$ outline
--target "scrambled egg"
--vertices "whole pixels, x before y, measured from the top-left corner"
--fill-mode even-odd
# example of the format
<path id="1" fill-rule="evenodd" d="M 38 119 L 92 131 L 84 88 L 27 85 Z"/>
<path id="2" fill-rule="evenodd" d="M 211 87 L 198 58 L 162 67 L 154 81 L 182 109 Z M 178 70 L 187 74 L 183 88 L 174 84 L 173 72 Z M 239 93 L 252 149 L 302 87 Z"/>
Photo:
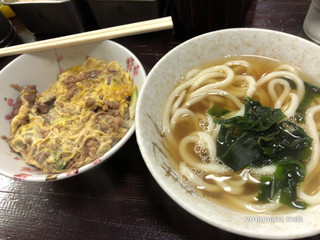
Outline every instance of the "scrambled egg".
<path id="1" fill-rule="evenodd" d="M 21 154 L 26 163 L 31 164 L 48 173 L 58 173 L 78 168 L 100 157 L 123 137 L 133 122 L 134 111 L 129 111 L 130 107 L 136 100 L 136 88 L 131 81 L 128 73 L 123 70 L 116 61 L 108 62 L 90 57 L 81 65 L 73 67 L 60 74 L 57 81 L 41 94 L 37 92 L 35 86 L 12 86 L 20 91 L 20 98 L 15 102 L 19 105 L 15 111 L 11 124 L 11 136 L 6 139 L 13 150 Z"/>

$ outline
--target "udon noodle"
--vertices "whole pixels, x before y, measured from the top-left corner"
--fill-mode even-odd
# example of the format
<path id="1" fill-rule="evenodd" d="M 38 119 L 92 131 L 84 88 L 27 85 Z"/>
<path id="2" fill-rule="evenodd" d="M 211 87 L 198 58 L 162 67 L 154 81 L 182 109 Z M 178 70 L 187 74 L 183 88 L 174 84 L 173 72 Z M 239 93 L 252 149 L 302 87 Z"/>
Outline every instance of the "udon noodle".
<path id="1" fill-rule="evenodd" d="M 264 204 L 258 200 L 257 196 L 261 182 L 261 176 L 271 176 L 275 175 L 276 168 L 274 164 L 258 167 L 250 165 L 236 172 L 221 161 L 217 155 L 217 140 L 221 125 L 215 122 L 213 117 L 209 115 L 208 110 L 216 103 L 230 110 L 224 117 L 229 118 L 243 115 L 245 110 L 244 105 L 244 99 L 248 96 L 262 105 L 274 109 L 281 109 L 285 116 L 283 120 L 288 120 L 296 122 L 307 134 L 312 140 L 311 146 L 312 152 L 309 159 L 306 163 L 306 175 L 303 182 L 297 186 L 297 200 L 305 202 L 308 206 L 320 203 L 320 170 L 319 157 L 320 106 L 318 97 L 313 98 L 303 116 L 303 121 L 295 121 L 297 111 L 306 94 L 305 83 L 308 79 L 296 67 L 273 60 L 255 56 L 239 56 L 237 57 L 227 57 L 211 63 L 189 70 L 169 94 L 164 109 L 162 123 L 164 138 L 164 144 L 167 150 L 168 156 L 174 167 L 184 180 L 191 184 L 194 188 L 208 198 L 225 206 L 232 206 L 237 209 L 258 212 L 269 212 L 286 208 L 286 206 L 280 203 L 280 192 L 276 193 L 273 199 Z"/>

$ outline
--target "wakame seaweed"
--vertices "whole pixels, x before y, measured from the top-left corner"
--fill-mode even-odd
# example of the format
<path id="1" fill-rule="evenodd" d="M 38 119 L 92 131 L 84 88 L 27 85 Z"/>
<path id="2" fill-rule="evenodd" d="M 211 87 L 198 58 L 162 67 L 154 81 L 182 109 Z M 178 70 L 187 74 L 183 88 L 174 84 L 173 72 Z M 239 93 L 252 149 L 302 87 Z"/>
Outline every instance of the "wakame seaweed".
<path id="1" fill-rule="evenodd" d="M 208 110 L 208 114 L 215 117 L 219 118 L 225 115 L 231 111 L 225 108 L 220 105 L 216 104 L 215 104 Z"/>
<path id="2" fill-rule="evenodd" d="M 258 195 L 258 199 L 263 202 L 271 201 L 277 194 L 280 194 L 280 202 L 289 206 L 301 209 L 305 208 L 307 204 L 297 201 L 296 187 L 304 180 L 306 172 L 305 161 L 309 160 L 311 153 L 311 146 L 312 140 L 301 127 L 291 121 L 283 120 L 285 116 L 280 109 L 274 109 L 262 106 L 259 102 L 253 100 L 247 96 L 244 101 L 245 112 L 243 116 L 238 116 L 227 119 L 223 119 L 221 114 L 217 120 L 216 115 L 210 114 L 215 118 L 214 122 L 221 125 L 217 140 L 217 155 L 221 161 L 236 172 L 249 166 L 256 167 L 262 167 L 268 165 L 276 165 L 276 170 L 273 176 L 261 176 L 260 190 Z M 218 112 L 228 112 L 220 108 Z"/>
<path id="3" fill-rule="evenodd" d="M 267 107 L 262 106 L 259 102 L 255 101 L 248 97 L 246 97 L 244 102 L 245 111 L 243 116 L 237 116 L 232 118 L 226 119 L 218 119 L 214 121 L 219 124 L 231 125 L 236 128 L 247 130 L 253 130 L 251 131 L 261 132 L 266 130 L 270 128 L 274 124 L 284 118 L 285 116 L 280 109 L 274 109 Z"/>
<path id="4" fill-rule="evenodd" d="M 260 190 L 257 199 L 263 202 L 268 202 L 272 200 L 277 193 L 280 192 L 280 202 L 294 208 L 303 209 L 307 208 L 307 204 L 303 202 L 297 200 L 297 194 L 296 189 L 300 182 L 304 180 L 306 169 L 305 165 L 301 162 L 289 157 L 280 162 L 276 163 L 276 170 L 273 176 L 262 176 L 260 180 L 261 183 L 259 184 Z"/>
<path id="5" fill-rule="evenodd" d="M 308 83 L 304 82 L 305 90 L 305 92 L 304 97 L 299 105 L 298 110 L 297 108 L 297 112 L 298 114 L 302 114 L 304 115 L 307 108 L 311 102 L 315 97 L 320 97 L 320 88 L 314 86 Z"/>
<path id="6" fill-rule="evenodd" d="M 317 97 L 320 97 L 320 88 L 306 82 L 304 82 L 305 92 L 304 96 L 298 107 L 294 116 L 294 121 L 300 123 L 300 122 L 304 122 L 305 118 L 305 113 L 312 100 Z M 297 87 L 295 83 L 290 79 L 285 77 L 281 77 L 289 83 L 291 88 L 294 89 L 298 88 Z"/>

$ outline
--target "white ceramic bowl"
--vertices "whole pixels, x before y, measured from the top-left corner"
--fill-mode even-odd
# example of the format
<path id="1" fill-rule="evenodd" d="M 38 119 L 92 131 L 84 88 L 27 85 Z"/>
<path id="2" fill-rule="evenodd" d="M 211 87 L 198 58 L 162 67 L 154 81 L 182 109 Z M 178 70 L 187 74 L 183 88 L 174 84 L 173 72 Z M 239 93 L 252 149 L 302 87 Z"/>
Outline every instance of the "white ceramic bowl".
<path id="1" fill-rule="evenodd" d="M 126 48 L 112 41 L 103 41 L 101 42 L 63 48 L 30 54 L 23 54 L 7 65 L 0 73 L 0 82 L 1 86 L 0 91 L 1 106 L 0 119 L 0 135 L 10 136 L 10 122 L 7 116 L 12 110 L 12 104 L 18 96 L 18 92 L 10 87 L 10 84 L 17 84 L 22 85 L 31 84 L 35 84 L 39 92 L 43 91 L 52 83 L 57 80 L 58 74 L 62 71 L 79 64 L 83 63 L 88 56 L 109 61 L 114 60 L 118 62 L 130 75 L 139 92 L 143 84 L 146 77 L 145 71 L 142 65 L 135 55 Z M 18 155 L 11 151 L 6 141 L 0 138 L 0 173 L 9 177 L 29 181 L 37 181 L 58 180 L 70 177 L 84 172 L 97 166 L 108 159 L 124 145 L 134 132 L 134 124 L 122 139 L 111 149 L 98 159 L 76 170 L 59 174 L 45 174 L 30 165 L 25 164 L 24 160 Z"/>
<path id="2" fill-rule="evenodd" d="M 229 55 L 258 55 L 272 58 L 295 65 L 303 71 L 313 77 L 316 82 L 320 83 L 320 46 L 301 38 L 280 32 L 260 29 L 253 29 L 240 28 L 216 31 L 193 38 L 181 44 L 165 55 L 154 67 L 148 75 L 139 97 L 136 112 L 136 136 L 144 160 L 154 178 L 167 194 L 183 208 L 200 219 L 214 226 L 237 234 L 251 237 L 272 239 L 277 238 L 300 238 L 320 233 L 320 205 L 307 208 L 307 210 L 301 211 L 294 210 L 282 215 L 273 223 L 271 218 L 276 216 L 246 214 L 222 207 L 205 199 L 199 195 L 176 174 L 167 158 L 158 127 L 160 122 L 164 103 L 177 78 L 193 67 Z"/>

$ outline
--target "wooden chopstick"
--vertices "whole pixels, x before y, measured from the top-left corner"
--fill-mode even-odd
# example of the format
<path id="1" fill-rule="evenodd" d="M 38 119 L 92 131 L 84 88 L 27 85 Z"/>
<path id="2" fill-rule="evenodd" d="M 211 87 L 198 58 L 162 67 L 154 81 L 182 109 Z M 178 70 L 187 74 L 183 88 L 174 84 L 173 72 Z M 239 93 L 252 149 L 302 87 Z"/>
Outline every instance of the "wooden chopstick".
<path id="1" fill-rule="evenodd" d="M 165 17 L 161 18 L 133 23 L 118 26 L 96 30 L 54 38 L 51 39 L 22 44 L 17 45 L 8 47 L 0 48 L 0 57 L 25 53 L 29 53 L 34 52 L 52 49 L 76 45 L 98 41 L 133 35 L 169 29 L 173 28 L 173 23 L 171 17 Z"/>

